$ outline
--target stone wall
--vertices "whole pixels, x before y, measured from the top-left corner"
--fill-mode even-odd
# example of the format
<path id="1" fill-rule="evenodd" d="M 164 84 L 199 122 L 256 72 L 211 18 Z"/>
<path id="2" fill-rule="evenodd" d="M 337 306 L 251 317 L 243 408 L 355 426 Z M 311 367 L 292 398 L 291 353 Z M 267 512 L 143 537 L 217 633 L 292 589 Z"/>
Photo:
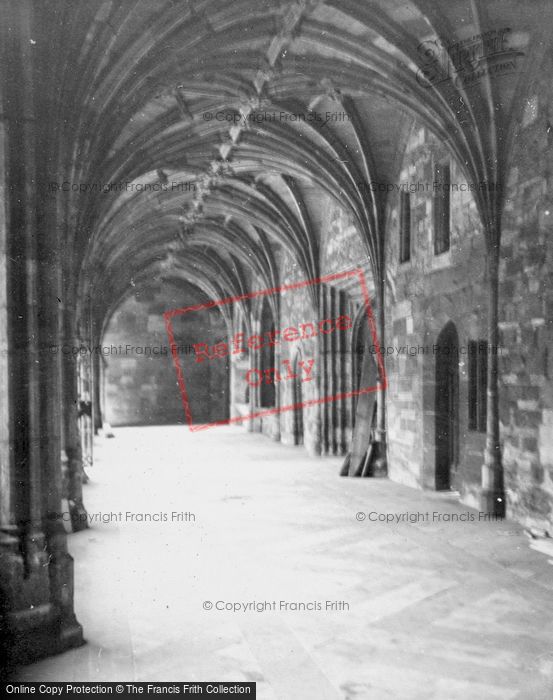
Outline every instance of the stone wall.
<path id="1" fill-rule="evenodd" d="M 303 402 L 318 398 L 331 398 L 353 391 L 353 369 L 357 364 L 354 329 L 326 334 L 320 333 L 316 338 L 282 346 L 280 361 L 289 360 L 293 366 L 300 360 L 315 359 L 314 370 L 316 382 L 302 383 L 300 400 Z M 358 318 L 363 298 L 359 282 L 356 277 L 318 283 L 313 286 L 287 293 L 281 297 L 280 322 L 282 328 L 315 319 L 335 318 L 346 315 L 354 321 Z M 371 295 L 373 287 L 369 261 L 359 234 L 351 217 L 337 201 L 327 197 L 321 203 L 321 220 L 320 277 L 359 268 L 363 270 Z M 354 420 L 355 398 L 326 401 L 317 406 L 302 408 L 303 442 L 311 454 L 345 455 L 350 446 Z M 283 411 L 280 416 L 282 442 L 297 445 L 297 417 L 294 411 Z M 283 254 L 280 264 L 283 285 L 304 281 L 305 276 L 289 256 Z M 281 406 L 297 403 L 294 382 L 282 383 L 280 391 Z M 318 297 L 313 299 L 311 291 Z"/>
<path id="2" fill-rule="evenodd" d="M 203 294 L 190 288 L 184 290 L 166 284 L 151 286 L 128 298 L 113 315 L 103 339 L 104 413 L 106 420 L 112 425 L 184 424 L 186 420 L 163 315 L 169 309 L 167 300 L 171 299 L 174 308 L 205 302 Z M 193 348 L 193 343 L 206 343 L 210 346 L 226 336 L 226 326 L 218 310 L 206 311 L 195 311 L 173 319 L 174 332 L 192 416 L 193 423 L 206 423 L 228 417 L 228 362 L 223 359 L 197 361 Z"/>
<path id="3" fill-rule="evenodd" d="M 304 405 L 311 401 L 351 391 L 353 336 L 352 329 L 325 334 L 316 327 L 314 336 L 289 342 L 281 342 L 275 348 L 275 364 L 282 377 L 276 388 L 275 413 L 254 418 L 249 424 L 249 428 L 290 445 L 304 445 L 310 454 L 345 454 L 351 441 L 354 401 L 350 399 L 330 400 L 317 405 Z M 352 321 L 357 315 L 361 295 L 359 282 L 355 279 L 328 283 L 316 282 L 310 285 L 277 294 L 278 317 L 274 325 L 279 332 L 323 319 L 336 319 L 348 313 Z M 324 212 L 321 276 L 360 266 L 361 242 L 351 220 L 338 205 L 326 200 Z M 233 415 L 244 415 L 259 409 L 254 388 L 249 390 L 250 406 L 242 403 L 246 390 L 245 375 L 249 367 L 257 367 L 258 358 L 254 352 L 249 358 L 242 358 L 233 361 Z M 288 253 L 280 250 L 278 261 L 280 285 L 284 286 L 307 281 L 306 275 Z M 252 314 L 253 334 L 257 333 L 259 311 L 254 303 Z"/>
<path id="4" fill-rule="evenodd" d="M 326 395 L 357 390 L 357 368 L 363 360 L 359 339 L 370 337 L 365 311 L 365 300 L 358 277 L 349 277 L 324 284 L 321 291 L 325 308 L 333 310 L 333 316 L 345 313 L 352 319 L 354 326 L 348 333 L 341 333 L 341 346 L 334 344 L 326 347 L 326 364 L 329 381 L 323 390 Z M 324 203 L 324 218 L 322 222 L 320 264 L 321 276 L 358 269 L 362 271 L 369 293 L 372 312 L 376 314 L 373 277 L 369 258 L 359 232 L 350 213 L 343 208 L 336 199 L 327 198 Z M 343 455 L 350 449 L 355 419 L 355 409 L 357 397 L 323 405 L 322 426 L 322 452 L 328 454 Z"/>
<path id="5" fill-rule="evenodd" d="M 315 337 L 282 344 L 279 355 L 281 363 L 288 361 L 299 376 L 298 363 L 314 361 L 312 373 L 313 379 L 309 381 L 293 380 L 283 382 L 279 388 L 281 406 L 297 405 L 318 398 L 322 376 L 322 360 L 320 352 L 319 335 Z M 321 449 L 320 418 L 320 406 L 303 406 L 294 410 L 280 412 L 281 439 L 286 444 L 297 444 L 302 441 L 310 455 L 320 454 Z M 280 330 L 317 320 L 319 316 L 312 294 L 317 292 L 314 285 L 293 290 L 280 295 Z M 287 254 L 283 253 L 280 262 L 282 284 L 287 285 L 305 281 L 305 277 Z M 298 438 L 293 428 L 303 424 L 303 437 Z"/>
<path id="6" fill-rule="evenodd" d="M 442 329 L 451 321 L 455 325 L 459 341 L 458 462 L 451 485 L 460 491 L 462 500 L 477 506 L 485 435 L 468 429 L 468 389 L 467 352 L 468 341 L 486 338 L 487 298 L 486 293 L 485 244 L 474 197 L 468 187 L 478 183 L 469 183 L 456 163 L 451 159 L 451 182 L 455 190 L 451 192 L 451 234 L 449 251 L 434 255 L 433 191 L 434 163 L 448 158 L 447 150 L 426 130 L 414 124 L 398 181 L 397 186 L 411 191 L 411 259 L 406 262 L 399 262 L 399 189 L 390 192 L 387 216 L 387 259 L 388 271 L 386 293 L 386 364 L 389 383 L 387 406 L 387 421 L 389 474 L 392 479 L 414 486 L 435 489 L 436 437 L 435 379 L 437 362 L 446 360 L 435 347 Z"/>
<path id="7" fill-rule="evenodd" d="M 529 85 L 523 116 L 515 137 L 503 221 L 500 275 L 500 333 L 505 352 L 500 365 L 500 420 L 502 435 L 507 500 L 510 514 L 526 524 L 553 532 L 553 237 L 553 180 L 550 166 L 553 156 L 553 131 L 551 110 L 553 91 L 550 79 L 553 63 L 549 56 L 541 69 L 534 72 L 534 82 Z"/>
<path id="8" fill-rule="evenodd" d="M 419 488 L 436 489 L 437 369 L 448 361 L 446 348 L 438 347 L 440 334 L 453 323 L 459 347 L 454 364 L 458 377 L 457 413 L 458 419 L 457 460 L 450 483 L 468 506 L 479 507 L 486 432 L 469 428 L 468 342 L 487 338 L 488 288 L 485 241 L 473 191 L 480 183 L 470 183 L 446 149 L 428 130 L 414 124 L 397 184 L 389 194 L 386 215 L 386 331 L 383 339 L 389 385 L 386 407 L 389 475 L 391 479 Z M 508 514 L 528 524 L 551 530 L 553 499 L 553 361 L 551 356 L 553 293 L 551 278 L 553 202 L 549 164 L 553 155 L 553 128 L 548 116 L 551 87 L 544 85 L 533 86 L 515 143 L 506 196 L 500 268 L 500 342 L 498 347 L 500 375 L 500 423 Z M 298 417 L 295 411 L 285 411 L 253 421 L 253 428 L 288 444 L 303 442 L 312 454 L 343 454 L 351 442 L 355 401 L 302 409 L 303 440 L 298 440 Z M 356 334 L 351 333 L 342 347 L 319 339 L 279 346 L 274 364 L 315 357 L 317 382 L 302 385 L 301 401 L 328 396 L 338 388 L 351 390 L 359 358 L 355 358 Z M 320 276 L 359 267 L 364 271 L 376 310 L 370 263 L 353 220 L 337 202 L 325 197 L 320 204 Z M 306 288 L 280 297 L 279 330 L 344 308 L 355 319 L 363 300 L 356 280 L 319 285 L 316 303 Z M 436 255 L 434 248 L 434 164 L 448 160 L 451 168 L 450 219 L 450 250 Z M 399 189 L 406 188 L 411 192 L 411 258 L 404 263 L 399 261 Z M 281 252 L 279 263 L 281 285 L 302 281 L 305 277 L 290 256 Z M 237 362 L 235 394 L 242 397 L 241 411 L 251 410 L 246 400 L 244 376 L 252 361 L 246 357 Z M 283 381 L 278 388 L 277 406 L 293 405 L 298 391 L 293 381 Z"/>

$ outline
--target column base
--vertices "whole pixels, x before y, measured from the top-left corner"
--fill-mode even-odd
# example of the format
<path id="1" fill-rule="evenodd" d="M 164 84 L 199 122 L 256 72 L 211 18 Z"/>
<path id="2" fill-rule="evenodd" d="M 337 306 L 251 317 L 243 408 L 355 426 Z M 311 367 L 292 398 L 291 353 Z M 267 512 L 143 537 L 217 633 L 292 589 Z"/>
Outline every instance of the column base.
<path id="1" fill-rule="evenodd" d="M 3 680 L 8 677 L 16 666 L 33 662 L 84 644 L 82 629 L 75 616 L 73 609 L 73 560 L 65 550 L 65 533 L 60 522 L 48 519 L 46 525 L 51 532 L 46 535 L 38 528 L 18 537 L 1 534 L 0 544 L 0 676 Z"/>
<path id="2" fill-rule="evenodd" d="M 386 478 L 388 475 L 385 443 L 381 442 L 372 442 L 364 456 L 356 465 L 352 465 L 352 457 L 351 452 L 347 453 L 340 471 L 340 476 Z"/>
<path id="3" fill-rule="evenodd" d="M 375 478 L 387 478 L 388 475 L 386 449 L 386 443 L 381 440 L 373 443 L 373 451 L 370 462 L 368 476 Z"/>
<path id="4" fill-rule="evenodd" d="M 378 456 L 373 463 L 372 472 L 372 478 L 387 478 L 388 474 L 387 463 L 385 456 Z"/>
<path id="5" fill-rule="evenodd" d="M 64 624 L 60 630 L 58 636 L 58 651 L 55 653 L 60 653 L 64 651 L 84 645 L 85 641 L 83 635 L 83 629 L 76 619 L 73 622 Z"/>
<path id="6" fill-rule="evenodd" d="M 4 572 L 3 588 L 8 583 L 17 588 L 22 600 L 4 600 L 0 614 L 0 680 L 9 680 L 12 673 L 18 666 L 35 662 L 43 658 L 66 651 L 84 644 L 82 627 L 73 616 L 65 617 L 57 605 L 51 602 L 32 604 L 32 600 L 40 597 L 44 598 L 49 596 L 49 591 L 42 581 L 33 581 L 33 575 L 29 579 L 24 576 L 22 563 L 12 560 L 9 570 Z"/>
<path id="7" fill-rule="evenodd" d="M 339 475 L 343 477 L 345 477 L 349 476 L 350 467 L 351 459 L 351 454 L 349 451 L 346 456 L 340 471 Z"/>
<path id="8" fill-rule="evenodd" d="M 6 615 L 6 622 L 1 643 L 6 676 L 18 666 L 35 662 L 39 660 L 83 645 L 84 641 L 82 626 L 75 620 L 70 623 L 60 621 L 53 604 L 44 604 L 31 609 L 13 612 Z"/>
<path id="9" fill-rule="evenodd" d="M 82 501 L 77 501 L 69 500 L 69 510 L 72 532 L 78 532 L 88 528 L 88 515 Z"/>
<path id="10" fill-rule="evenodd" d="M 482 512 L 491 514 L 499 518 L 506 518 L 506 505 L 505 492 L 496 490 L 483 489 L 480 496 L 480 507 Z"/>

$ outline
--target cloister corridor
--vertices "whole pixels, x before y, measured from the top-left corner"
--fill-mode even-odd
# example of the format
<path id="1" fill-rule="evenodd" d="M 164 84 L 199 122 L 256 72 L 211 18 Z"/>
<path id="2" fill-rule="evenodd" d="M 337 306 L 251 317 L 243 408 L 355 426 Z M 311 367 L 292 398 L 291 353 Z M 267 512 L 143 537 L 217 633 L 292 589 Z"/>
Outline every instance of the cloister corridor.
<path id="1" fill-rule="evenodd" d="M 84 629 L 86 645 L 19 669 L 18 681 L 244 680 L 257 681 L 258 698 L 414 700 L 505 700 L 550 698 L 553 685 L 553 628 L 551 558 L 531 548 L 521 526 L 513 522 L 449 522 L 448 515 L 477 513 L 456 502 L 454 494 L 414 490 L 387 480 L 339 478 L 340 458 L 309 458 L 301 448 L 286 446 L 233 426 L 192 433 L 182 426 L 114 429 L 115 439 L 95 438 L 95 460 L 83 495 L 90 520 L 100 513 L 123 514 L 109 522 L 91 522 L 89 529 L 67 536 L 75 563 L 75 612 Z M 370 522 L 371 513 L 440 513 L 440 522 Z M 166 522 L 126 522 L 126 513 L 167 513 Z M 225 603 L 275 603 L 260 610 L 215 610 Z M 178 521 L 171 521 L 172 512 L 194 514 Z M 293 610 L 301 602 L 322 610 Z M 329 600 L 336 609 L 324 610 Z M 215 608 L 204 610 L 206 600 Z"/>

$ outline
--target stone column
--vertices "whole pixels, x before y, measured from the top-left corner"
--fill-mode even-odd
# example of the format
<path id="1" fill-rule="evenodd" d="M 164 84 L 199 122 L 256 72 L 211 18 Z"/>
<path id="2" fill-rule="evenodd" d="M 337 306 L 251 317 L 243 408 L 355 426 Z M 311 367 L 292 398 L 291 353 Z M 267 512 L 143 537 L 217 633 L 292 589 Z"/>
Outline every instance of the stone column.
<path id="1" fill-rule="evenodd" d="M 90 353 L 86 352 L 85 354 L 79 357 L 78 366 L 78 419 L 79 431 L 81 439 L 81 456 L 83 464 L 83 468 L 90 467 L 93 462 L 93 436 L 92 419 L 87 409 L 91 408 L 91 371 L 92 373 Z M 88 339 L 85 343 L 79 342 L 78 345 L 88 346 L 92 344 Z M 87 479 L 85 474 L 85 484 Z"/>
<path id="2" fill-rule="evenodd" d="M 337 378 L 338 374 L 336 344 L 337 337 L 335 333 L 321 335 L 326 349 L 326 353 L 327 361 L 324 370 L 327 376 L 327 393 L 325 397 L 334 399 L 337 392 Z M 337 441 L 338 407 L 335 400 L 331 400 L 325 404 L 328 408 L 328 441 L 330 454 L 337 455 Z M 322 318 L 334 318 L 336 306 L 336 290 L 332 285 L 325 286 L 326 306 L 326 315 Z"/>
<path id="3" fill-rule="evenodd" d="M 17 589 L 25 574 L 18 524 L 18 517 L 23 505 L 17 502 L 24 496 L 22 488 L 18 486 L 14 454 L 20 452 L 23 442 L 15 443 L 15 432 L 16 424 L 12 402 L 15 365 L 18 360 L 16 342 L 8 342 L 14 312 L 20 298 L 13 298 L 12 289 L 14 278 L 13 241 L 8 238 L 10 226 L 10 200 L 6 190 L 8 185 L 6 176 L 9 159 L 8 123 L 5 115 L 7 110 L 4 100 L 3 83 L 4 75 L 0 83 L 0 665 L 8 666 L 10 653 L 15 643 L 15 632 L 11 618 L 12 614 L 18 607 Z M 4 58 L 0 50 L 0 76 Z"/>
<path id="4" fill-rule="evenodd" d="M 62 475 L 60 459 L 62 444 L 63 417 L 61 408 L 63 396 L 62 375 L 62 354 L 49 352 L 50 348 L 64 346 L 63 305 L 64 289 L 62 269 L 62 228 L 59 224 L 57 194 L 40 191 L 36 199 L 37 218 L 31 237 L 34 247 L 29 245 L 30 252 L 36 255 L 36 267 L 30 266 L 29 279 L 29 300 L 33 306 L 32 320 L 37 333 L 30 335 L 30 345 L 39 344 L 39 363 L 32 372 L 36 372 L 38 405 L 36 426 L 38 430 L 37 441 L 40 446 L 37 479 L 41 479 L 41 517 L 50 590 L 50 601 L 53 611 L 53 625 L 55 644 L 59 651 L 82 643 L 82 629 L 75 616 L 73 608 L 73 558 L 68 554 L 66 533 L 59 515 L 62 511 Z M 57 140 L 52 133 L 48 119 L 37 119 L 35 127 L 36 149 L 33 177 L 27 180 L 30 187 L 36 189 L 36 182 L 40 183 L 55 161 Z M 39 85 L 36 91 L 36 114 L 47 114 L 49 97 Z M 41 18 L 39 12 L 32 20 L 40 26 Z M 28 84 L 33 85 L 30 75 Z"/>
<path id="5" fill-rule="evenodd" d="M 63 384 L 62 403 L 64 446 L 67 462 L 67 474 L 64 486 L 64 494 L 68 501 L 72 530 L 79 531 L 87 527 L 87 516 L 83 501 L 82 487 L 84 476 L 81 441 L 79 430 L 78 410 L 79 404 L 77 368 L 77 358 L 75 354 L 61 354 Z M 64 309 L 64 342 L 67 347 L 79 347 L 76 332 L 74 311 L 71 304 Z"/>
<path id="6" fill-rule="evenodd" d="M 257 413 L 261 406 L 261 390 L 260 385 L 256 386 L 250 386 L 250 403 L 253 408 L 253 412 Z M 261 361 L 260 350 L 254 348 L 250 350 L 250 370 L 260 369 L 261 365 Z M 257 417 L 252 420 L 252 432 L 262 432 L 262 418 Z M 260 320 L 252 317 L 252 335 L 259 335 L 261 328 Z M 261 312 L 258 308 L 259 315 Z"/>
<path id="7" fill-rule="evenodd" d="M 102 410 L 101 405 L 101 377 L 100 356 L 99 352 L 92 351 L 92 404 L 93 408 L 92 412 L 93 434 L 97 435 L 103 424 Z M 94 343 L 93 347 L 99 346 L 101 339 L 94 334 Z"/>
<path id="8" fill-rule="evenodd" d="M 498 381 L 498 355 L 495 351 L 488 354 L 487 395 L 487 410 L 486 443 L 484 463 L 482 467 L 482 481 L 481 510 L 504 518 L 506 509 L 503 470 L 500 442 Z M 488 342 L 492 349 L 499 347 L 499 328 L 498 324 L 499 308 L 499 260 L 500 240 L 499 221 L 497 220 L 497 228 L 493 233 L 493 241 L 488 250 L 488 289 L 489 299 L 488 322 Z"/>
<path id="9" fill-rule="evenodd" d="M 0 322 L 4 324 L 8 343 L 0 374 L 0 383 L 8 378 L 0 399 L 0 439 L 6 458 L 1 467 L 3 493 L 1 502 L 3 536 L 0 540 L 0 594 L 2 622 L 1 627 L 8 667 L 11 661 L 24 662 L 82 643 L 82 631 L 73 614 L 72 560 L 67 553 L 65 533 L 61 520 L 60 359 L 55 349 L 60 346 L 59 303 L 61 284 L 56 208 L 46 192 L 48 155 L 45 148 L 46 138 L 52 123 L 44 115 L 45 106 L 40 100 L 34 73 L 33 37 L 36 5 L 28 0 L 0 5 L 0 89 L 4 118 L 1 134 L 1 149 L 7 176 L 6 187 L 1 189 L 0 222 L 4 271 L 2 293 L 9 302 L 1 309 Z M 35 112 L 43 116 L 35 120 Z"/>
<path id="10" fill-rule="evenodd" d="M 256 389 L 248 386 L 249 406 L 249 415 L 252 416 L 256 409 Z M 256 419 L 249 417 L 247 424 L 247 432 L 257 432 L 256 427 L 258 421 Z M 254 361 L 255 351 L 251 349 L 248 354 L 248 369 L 254 369 Z M 253 314 L 250 316 L 252 332 L 248 331 L 248 337 L 253 334 L 254 324 Z"/>
<path id="11" fill-rule="evenodd" d="M 46 520 L 45 532 L 51 602 L 56 612 L 56 643 L 62 649 L 82 643 L 82 630 L 76 619 L 73 609 L 73 561 L 67 550 L 65 530 L 57 514 L 61 513 L 62 477 L 60 461 L 62 422 L 61 402 L 63 394 L 60 353 L 41 352 L 38 390 L 41 409 L 39 418 L 40 466 L 42 481 L 42 513 Z M 36 239 L 38 243 L 37 284 L 40 293 L 36 307 L 40 309 L 37 325 L 41 348 L 59 346 L 64 343 L 60 321 L 59 300 L 63 290 L 61 275 L 61 263 L 59 234 L 55 216 L 55 202 L 50 202 L 50 212 L 44 206 L 44 229 L 37 231 Z"/>
<path id="12" fill-rule="evenodd" d="M 329 366 L 328 345 L 326 336 L 319 337 L 318 340 L 319 351 L 321 360 L 321 372 L 319 386 L 319 396 L 324 397 L 328 396 L 329 390 L 329 384 L 328 380 Z M 330 438 L 331 432 L 331 427 L 329 407 L 328 402 L 323 402 L 320 407 L 321 419 L 321 454 L 326 455 L 331 453 L 331 442 Z M 320 310 L 319 319 L 327 318 L 328 308 L 328 300 L 326 290 L 326 286 L 324 283 L 320 285 Z"/>
<path id="13" fill-rule="evenodd" d="M 337 389 L 338 393 L 344 395 L 347 391 L 348 357 L 348 352 L 350 336 L 348 332 L 344 331 L 336 331 L 339 363 L 339 376 Z M 346 454 L 347 450 L 347 431 L 349 399 L 341 398 L 338 404 L 338 424 L 339 428 L 338 447 L 340 456 Z M 346 295 L 341 289 L 338 294 L 336 317 L 337 318 L 347 314 L 347 304 Z"/>
<path id="14" fill-rule="evenodd" d="M 25 2 L 3 6 L 0 29 L 4 34 L 0 40 L 5 52 L 1 58 L 3 106 L 4 121 L 3 146 L 6 181 L 4 206 L 7 298 L 6 330 L 9 379 L 6 394 L 2 397 L 7 420 L 8 460 L 3 469 L 5 479 L 10 485 L 2 507 L 4 524 L 17 541 L 11 552 L 9 545 L 2 553 L 2 602 L 4 610 L 4 629 L 8 636 L 8 660 L 24 652 L 30 636 L 44 632 L 45 625 L 55 617 L 55 611 L 51 602 L 48 572 L 48 556 L 43 527 L 39 377 L 40 354 L 37 324 L 36 233 L 36 193 L 32 185 L 35 163 L 35 128 L 32 95 L 22 87 L 32 85 L 32 67 L 28 48 L 31 8 Z M 5 79 L 11 75 L 20 75 L 20 81 Z M 39 642 L 32 650 L 41 651 Z M 9 26 L 14 27 L 11 33 L 4 29 Z M 31 599 L 35 601 L 33 607 L 28 606 Z"/>
<path id="15" fill-rule="evenodd" d="M 385 378 L 379 376 L 379 389 L 377 393 L 377 427 L 375 431 L 375 459 L 373 463 L 373 476 L 382 478 L 388 475 L 387 455 L 386 418 L 386 389 L 383 383 Z M 381 345 L 385 345 L 385 319 L 384 296 L 384 282 L 380 279 L 376 300 L 378 305 L 375 318 L 378 336 L 378 341 Z M 384 270 L 384 264 L 382 264 L 382 270 Z"/>

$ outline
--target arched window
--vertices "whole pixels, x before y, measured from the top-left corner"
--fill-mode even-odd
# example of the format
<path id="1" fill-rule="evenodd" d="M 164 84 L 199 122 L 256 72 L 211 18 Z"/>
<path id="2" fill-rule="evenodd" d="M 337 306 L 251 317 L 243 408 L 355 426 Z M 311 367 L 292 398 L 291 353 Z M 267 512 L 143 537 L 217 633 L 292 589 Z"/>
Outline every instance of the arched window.
<path id="1" fill-rule="evenodd" d="M 437 350 L 435 370 L 435 439 L 436 461 L 436 490 L 444 490 L 452 487 L 458 460 L 459 427 L 458 423 L 459 369 L 459 359 L 458 352 L 459 344 L 457 331 L 455 325 L 449 321 L 444 327 L 438 337 L 436 346 Z"/>

